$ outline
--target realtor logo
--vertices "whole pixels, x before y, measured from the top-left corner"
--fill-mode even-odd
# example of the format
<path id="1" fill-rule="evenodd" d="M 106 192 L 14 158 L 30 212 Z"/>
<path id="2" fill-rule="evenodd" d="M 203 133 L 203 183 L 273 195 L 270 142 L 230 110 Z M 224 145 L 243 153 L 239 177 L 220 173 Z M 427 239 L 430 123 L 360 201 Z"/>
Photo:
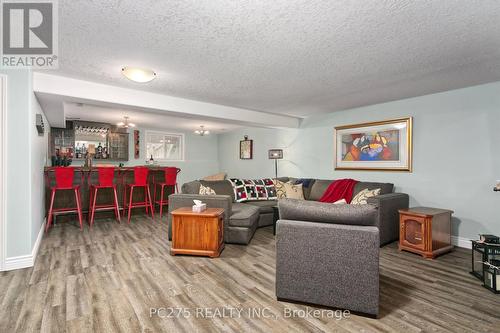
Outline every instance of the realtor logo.
<path id="1" fill-rule="evenodd" d="M 57 2 L 54 0 L 38 0 L 26 1 L 5 0 L 1 2 L 2 34 L 1 32 L 2 59 L 1 63 L 2 67 L 22 67 L 51 68 L 57 68 L 57 18 Z"/>

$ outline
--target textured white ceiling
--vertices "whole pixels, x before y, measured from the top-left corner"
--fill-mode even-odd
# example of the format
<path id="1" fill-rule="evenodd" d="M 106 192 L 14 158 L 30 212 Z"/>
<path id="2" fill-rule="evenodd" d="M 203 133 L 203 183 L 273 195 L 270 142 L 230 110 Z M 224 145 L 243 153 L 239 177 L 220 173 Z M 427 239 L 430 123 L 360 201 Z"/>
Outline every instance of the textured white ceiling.
<path id="1" fill-rule="evenodd" d="M 420 95 L 493 81 L 500 80 L 500 0 L 344 0 L 340 1 L 282 0 L 192 0 L 152 1 L 140 0 L 90 1 L 60 0 L 59 23 L 60 68 L 57 74 L 215 103 L 270 112 L 303 116 Z M 157 71 L 159 77 L 148 85 L 135 84 L 122 77 L 119 69 L 125 65 L 149 67 Z"/>

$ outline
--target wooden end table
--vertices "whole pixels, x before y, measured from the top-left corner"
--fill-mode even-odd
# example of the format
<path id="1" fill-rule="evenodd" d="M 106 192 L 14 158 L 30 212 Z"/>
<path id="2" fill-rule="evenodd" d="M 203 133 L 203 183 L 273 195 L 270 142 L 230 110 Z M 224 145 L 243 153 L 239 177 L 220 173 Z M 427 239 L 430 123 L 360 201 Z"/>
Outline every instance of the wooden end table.
<path id="1" fill-rule="evenodd" d="M 208 208 L 201 213 L 193 212 L 191 207 L 184 207 L 172 211 L 172 232 L 171 255 L 182 254 L 215 257 L 219 257 L 224 247 L 224 240 L 223 219 L 224 209 L 220 208 Z"/>
<path id="2" fill-rule="evenodd" d="M 454 247 L 451 244 L 451 216 L 454 211 L 443 209 L 424 207 L 416 207 L 412 208 L 399 210 L 400 218 L 400 229 L 399 250 L 405 250 L 419 254 L 426 258 L 432 259 L 441 254 L 451 251 Z"/>

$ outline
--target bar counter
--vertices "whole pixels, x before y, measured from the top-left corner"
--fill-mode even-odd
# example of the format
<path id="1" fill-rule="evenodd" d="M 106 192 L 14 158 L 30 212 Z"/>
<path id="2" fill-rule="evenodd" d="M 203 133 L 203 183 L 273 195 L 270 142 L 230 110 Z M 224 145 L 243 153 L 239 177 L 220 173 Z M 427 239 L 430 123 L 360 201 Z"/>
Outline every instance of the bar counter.
<path id="1" fill-rule="evenodd" d="M 89 184 L 98 184 L 97 167 L 113 167 L 115 170 L 115 183 L 117 187 L 118 200 L 121 213 L 123 209 L 123 203 L 125 184 L 134 182 L 133 167 L 116 167 L 105 165 L 95 165 L 91 168 L 79 166 L 69 166 L 66 168 L 74 168 L 75 172 L 73 185 L 80 185 L 80 189 L 83 214 L 87 214 L 89 207 Z M 76 207 L 74 192 L 70 190 L 60 190 L 56 192 L 54 208 Z M 165 166 L 158 166 L 144 165 L 150 169 L 148 180 L 150 185 L 151 197 L 154 201 L 154 181 L 159 182 L 164 182 L 164 170 Z M 50 188 L 55 185 L 54 175 L 52 171 L 56 167 L 44 167 L 46 192 L 45 190 L 46 213 L 49 208 L 51 191 Z M 100 189 L 96 201 L 97 204 L 113 204 L 113 191 L 110 189 Z M 63 220 L 72 219 L 77 220 L 76 208 L 75 211 L 56 213 L 54 215 L 59 217 L 57 220 L 63 219 L 63 215 L 72 215 L 70 216 L 65 216 Z M 114 212 L 111 210 L 100 212 L 96 208 L 96 219 L 101 218 L 114 217 Z M 133 196 L 133 201 L 144 201 L 144 190 L 140 189 L 135 189 Z M 165 188 L 164 199 L 174 192 L 174 186 Z M 145 208 L 134 208 L 131 214 L 145 214 Z M 157 191 L 157 200 L 159 200 L 160 190 L 158 186 Z"/>

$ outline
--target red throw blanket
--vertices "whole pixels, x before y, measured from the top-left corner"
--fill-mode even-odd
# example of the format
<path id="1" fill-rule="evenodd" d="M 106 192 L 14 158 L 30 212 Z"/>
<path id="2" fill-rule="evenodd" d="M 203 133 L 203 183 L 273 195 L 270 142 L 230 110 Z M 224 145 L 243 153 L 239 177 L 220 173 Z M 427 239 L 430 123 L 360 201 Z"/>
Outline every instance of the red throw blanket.
<path id="1" fill-rule="evenodd" d="M 341 199 L 345 199 L 347 203 L 350 203 L 352 199 L 354 187 L 359 181 L 352 179 L 339 179 L 341 180 L 336 180 L 332 182 L 319 200 L 319 202 L 332 203 L 337 201 Z"/>

